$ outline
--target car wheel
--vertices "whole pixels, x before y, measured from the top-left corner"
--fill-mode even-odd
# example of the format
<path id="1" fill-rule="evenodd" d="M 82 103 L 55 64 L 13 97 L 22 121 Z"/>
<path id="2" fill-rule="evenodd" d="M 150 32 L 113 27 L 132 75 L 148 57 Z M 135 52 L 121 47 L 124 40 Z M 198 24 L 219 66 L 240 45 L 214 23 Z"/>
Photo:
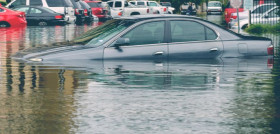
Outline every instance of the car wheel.
<path id="1" fill-rule="evenodd" d="M 10 25 L 6 22 L 0 22 L 0 27 L 10 27 Z"/>
<path id="2" fill-rule="evenodd" d="M 40 26 L 47 26 L 48 24 L 48 23 L 44 21 L 41 21 L 37 24 Z"/>

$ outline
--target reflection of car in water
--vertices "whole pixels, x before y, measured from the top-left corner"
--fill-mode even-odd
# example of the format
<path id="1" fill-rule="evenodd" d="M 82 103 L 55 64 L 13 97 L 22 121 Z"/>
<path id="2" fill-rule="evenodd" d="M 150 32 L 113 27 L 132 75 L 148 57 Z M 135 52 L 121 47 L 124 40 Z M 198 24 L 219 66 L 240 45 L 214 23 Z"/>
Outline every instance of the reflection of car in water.
<path id="1" fill-rule="evenodd" d="M 222 83 L 224 84 L 229 83 L 235 83 L 233 78 L 239 75 L 246 74 L 248 75 L 248 72 L 269 72 L 270 70 L 267 63 L 268 59 L 264 57 L 262 58 L 257 58 L 239 59 L 235 58 L 219 59 L 204 59 L 183 61 L 179 60 L 180 61 L 173 60 L 164 62 L 144 61 L 140 60 L 140 61 L 123 60 L 119 61 L 105 60 L 83 60 L 72 62 L 63 61 L 59 63 L 51 64 L 32 63 L 31 66 L 54 66 L 54 68 L 58 67 L 63 70 L 69 70 L 86 71 L 86 77 L 92 79 L 97 84 L 115 86 L 126 89 L 129 88 L 160 89 L 162 90 L 166 89 L 183 90 L 200 90 L 213 89 Z"/>
<path id="2" fill-rule="evenodd" d="M 71 46 L 66 46 L 27 54 L 27 55 L 20 53 L 14 57 L 16 58 L 29 61 L 56 62 L 64 60 L 76 60 L 89 59 L 93 60 L 108 59 L 141 59 L 156 60 L 179 59 L 200 59 L 228 57 L 234 58 L 257 56 L 264 56 L 273 55 L 273 48 L 271 40 L 267 38 L 256 37 L 252 36 L 244 36 L 222 28 L 218 25 L 199 18 L 180 15 L 152 15 L 150 16 L 141 16 L 129 17 L 112 20 L 96 28 L 91 30 L 71 41 L 63 43 L 66 45 L 73 45 Z"/>

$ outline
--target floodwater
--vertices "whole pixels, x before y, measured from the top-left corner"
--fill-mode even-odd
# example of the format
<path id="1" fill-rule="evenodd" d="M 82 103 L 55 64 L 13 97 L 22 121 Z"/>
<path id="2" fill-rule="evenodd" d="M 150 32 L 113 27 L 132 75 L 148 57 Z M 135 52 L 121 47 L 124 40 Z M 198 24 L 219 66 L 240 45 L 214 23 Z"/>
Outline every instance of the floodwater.
<path id="1" fill-rule="evenodd" d="M 280 133 L 280 128 L 280 85 L 279 60 L 266 58 L 250 59 L 229 59 L 157 62 L 149 61 L 79 61 L 47 65 L 20 63 L 10 59 L 10 56 L 21 50 L 73 39 L 75 37 L 99 24 L 95 23 L 91 25 L 79 26 L 72 25 L 62 26 L 9 28 L 0 30 L 0 133 L 28 133 L 32 134 L 47 133 L 127 133 L 160 134 L 164 133 L 189 134 L 211 133 L 216 134 L 239 133 Z M 275 43 L 279 44 L 279 36 L 276 39 Z"/>

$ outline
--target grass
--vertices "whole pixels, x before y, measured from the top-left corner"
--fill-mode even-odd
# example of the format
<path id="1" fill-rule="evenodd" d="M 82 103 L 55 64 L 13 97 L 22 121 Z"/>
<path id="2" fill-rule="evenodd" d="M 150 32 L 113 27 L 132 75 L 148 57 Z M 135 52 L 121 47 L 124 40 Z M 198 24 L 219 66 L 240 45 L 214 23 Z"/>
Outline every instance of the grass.
<path id="1" fill-rule="evenodd" d="M 272 25 L 266 24 L 254 24 L 244 30 L 247 32 L 253 34 L 259 34 L 268 33 L 279 34 L 280 32 L 280 23 L 279 23 L 275 25 L 270 26 Z"/>

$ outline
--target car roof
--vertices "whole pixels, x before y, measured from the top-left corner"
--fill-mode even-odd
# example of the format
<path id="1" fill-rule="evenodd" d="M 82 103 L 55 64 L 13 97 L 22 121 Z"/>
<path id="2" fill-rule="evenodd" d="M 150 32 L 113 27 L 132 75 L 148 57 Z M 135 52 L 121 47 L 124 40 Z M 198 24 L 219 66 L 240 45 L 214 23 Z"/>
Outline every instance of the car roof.
<path id="1" fill-rule="evenodd" d="M 169 14 L 152 14 L 150 15 L 139 15 L 131 16 L 116 18 L 117 19 L 123 19 L 138 20 L 144 20 L 153 19 L 168 18 L 189 18 L 203 20 L 203 19 L 198 17 L 192 16 L 183 15 Z"/>

